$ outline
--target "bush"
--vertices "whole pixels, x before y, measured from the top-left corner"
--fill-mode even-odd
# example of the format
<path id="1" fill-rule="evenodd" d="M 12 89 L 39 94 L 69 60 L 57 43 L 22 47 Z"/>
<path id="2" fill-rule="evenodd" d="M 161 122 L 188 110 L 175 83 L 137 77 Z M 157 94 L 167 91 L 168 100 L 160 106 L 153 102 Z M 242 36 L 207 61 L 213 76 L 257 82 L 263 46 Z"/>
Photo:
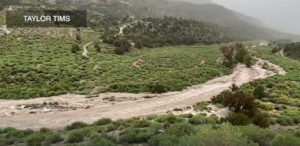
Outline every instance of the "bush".
<path id="1" fill-rule="evenodd" d="M 118 55 L 122 55 L 125 54 L 125 49 L 121 47 L 117 47 L 114 49 L 114 53 Z"/>
<path id="2" fill-rule="evenodd" d="M 89 142 L 86 146 L 117 146 L 115 143 L 107 139 L 102 138 L 100 139 L 94 139 Z"/>
<path id="3" fill-rule="evenodd" d="M 253 93 L 254 97 L 260 99 L 264 97 L 266 97 L 265 88 L 266 87 L 259 85 L 261 86 L 257 86 L 255 89 Z"/>
<path id="4" fill-rule="evenodd" d="M 291 134 L 287 134 L 279 136 L 278 136 L 272 141 L 271 146 L 299 146 L 300 144 L 300 139 Z"/>
<path id="5" fill-rule="evenodd" d="M 152 123 L 150 121 L 143 119 L 141 120 L 136 121 L 133 123 L 134 127 L 139 128 L 149 127 L 148 126 Z"/>
<path id="6" fill-rule="evenodd" d="M 250 118 L 246 115 L 242 113 L 233 113 L 231 114 L 227 117 L 226 118 L 227 121 L 229 122 L 233 125 L 239 125 L 244 126 L 250 124 L 251 122 Z"/>
<path id="7" fill-rule="evenodd" d="M 83 133 L 80 131 L 73 131 L 69 133 L 68 140 L 66 140 L 70 143 L 75 143 L 82 142 L 84 139 L 84 133 Z"/>
<path id="8" fill-rule="evenodd" d="M 165 86 L 159 83 L 156 83 L 153 85 L 148 86 L 150 87 L 150 92 L 153 93 L 163 93 L 167 91 Z"/>
<path id="9" fill-rule="evenodd" d="M 161 135 L 156 135 L 150 138 L 148 142 L 148 146 L 176 146 L 178 142 L 178 137 L 174 136 L 176 135 L 171 135 L 163 134 Z"/>
<path id="10" fill-rule="evenodd" d="M 217 124 L 218 120 L 217 121 L 217 117 L 212 117 L 214 116 L 208 117 L 201 115 L 197 115 L 193 116 L 190 120 L 189 118 L 189 123 L 197 125 L 202 124 Z"/>
<path id="11" fill-rule="evenodd" d="M 246 137 L 235 127 L 231 125 L 226 123 L 219 126 L 205 125 L 201 126 L 196 130 L 199 131 L 195 134 L 185 136 L 180 138 L 178 146 L 257 146 L 259 145 L 250 140 Z"/>
<path id="12" fill-rule="evenodd" d="M 257 143 L 260 145 L 258 146 L 270 146 L 271 141 L 276 137 L 276 132 L 275 132 L 270 129 L 263 129 L 253 125 L 249 125 L 247 126 L 243 126 L 239 127 L 239 128 L 243 134 L 245 136 Z"/>
<path id="13" fill-rule="evenodd" d="M 99 119 L 99 120 L 93 123 L 93 125 L 102 126 L 102 125 L 106 125 L 112 122 L 112 120 L 108 118 L 102 118 L 104 119 Z"/>
<path id="14" fill-rule="evenodd" d="M 166 134 L 170 135 L 174 135 L 178 137 L 185 136 L 183 135 L 188 135 L 194 132 L 194 127 L 191 125 L 187 123 L 179 123 L 175 124 L 166 129 Z"/>
<path id="15" fill-rule="evenodd" d="M 57 134 L 53 134 L 49 136 L 48 136 L 45 141 L 51 144 L 54 144 L 60 142 L 64 140 L 61 136 L 62 135 Z"/>
<path id="16" fill-rule="evenodd" d="M 252 123 L 259 126 L 263 128 L 266 128 L 270 126 L 269 120 L 268 119 L 269 115 L 265 113 L 257 112 L 259 113 L 255 113 L 254 117 L 252 119 Z"/>
<path id="17" fill-rule="evenodd" d="M 6 138 L 0 137 L 0 146 L 6 146 L 14 144 L 16 140 L 16 138 Z"/>
<path id="18" fill-rule="evenodd" d="M 51 132 L 51 130 L 47 128 L 43 127 L 42 129 L 41 127 L 39 131 L 42 133 L 46 133 L 44 134 Z"/>
<path id="19" fill-rule="evenodd" d="M 34 133 L 36 134 L 29 135 L 26 139 L 26 143 L 30 146 L 41 146 L 42 142 L 45 140 L 45 136 L 43 134 L 39 133 Z"/>
<path id="20" fill-rule="evenodd" d="M 263 102 L 260 103 L 260 108 L 267 111 L 271 111 L 274 110 L 274 105 L 272 104 L 261 103 Z"/>
<path id="21" fill-rule="evenodd" d="M 245 55 L 243 61 L 243 62 L 247 67 L 251 67 L 252 65 L 252 59 L 249 53 Z"/>
<path id="22" fill-rule="evenodd" d="M 81 122 L 76 122 L 72 123 L 72 124 L 67 126 L 66 129 L 66 130 L 71 131 L 69 130 L 80 129 L 86 127 L 90 126 L 89 125 L 85 123 Z"/>
<path id="23" fill-rule="evenodd" d="M 148 129 L 141 129 L 133 128 L 129 128 L 127 129 L 121 133 L 119 138 L 120 142 L 125 143 L 144 143 L 148 141 L 155 133 L 155 131 L 151 131 Z"/>
<path id="24" fill-rule="evenodd" d="M 106 132 L 108 132 L 113 131 L 118 129 L 118 126 L 117 126 L 113 124 L 108 124 L 106 127 Z"/>

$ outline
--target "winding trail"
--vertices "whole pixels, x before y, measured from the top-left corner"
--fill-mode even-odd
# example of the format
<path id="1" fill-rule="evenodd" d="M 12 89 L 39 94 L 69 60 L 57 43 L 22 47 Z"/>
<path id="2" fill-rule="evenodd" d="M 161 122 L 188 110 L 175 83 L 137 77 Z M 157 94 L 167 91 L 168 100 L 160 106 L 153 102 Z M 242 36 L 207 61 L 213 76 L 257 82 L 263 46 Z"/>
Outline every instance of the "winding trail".
<path id="1" fill-rule="evenodd" d="M 280 53 L 282 57 L 286 58 L 284 54 L 284 47 L 280 50 L 279 54 Z"/>
<path id="2" fill-rule="evenodd" d="M 29 103 L 44 103 L 42 102 L 56 99 L 63 100 L 69 104 L 76 103 L 76 105 L 89 105 L 89 108 L 58 112 L 27 114 L 22 114 L 10 116 L 0 114 L 0 127 L 14 127 L 20 129 L 30 128 L 35 130 L 42 127 L 55 128 L 61 128 L 76 121 L 80 121 L 88 123 L 91 123 L 101 118 L 110 118 L 114 120 L 130 118 L 136 116 L 143 116 L 157 114 L 164 114 L 168 111 L 171 111 L 175 108 L 189 107 L 198 102 L 204 101 L 208 101 L 214 96 L 229 88 L 234 83 L 240 85 L 261 78 L 265 78 L 269 76 L 275 75 L 275 73 L 263 69 L 259 64 L 263 64 L 263 62 L 270 63 L 259 58 L 257 64 L 251 68 L 248 68 L 240 63 L 234 70 L 232 74 L 216 78 L 207 82 L 206 83 L 190 87 L 182 91 L 164 93 L 162 94 L 145 94 L 115 93 L 103 93 L 98 97 L 91 99 L 84 98 L 84 96 L 78 95 L 65 95 L 47 98 L 42 98 L 26 100 L 0 100 L 0 112 L 6 111 L 6 109 L 14 105 Z M 119 97 L 123 98 L 128 97 L 133 97 L 137 99 L 125 102 L 113 103 L 99 104 L 99 100 L 106 97 L 111 97 L 115 98 Z M 269 64 L 274 66 L 278 71 L 279 74 L 284 75 L 285 73 L 282 68 L 273 64 Z M 150 98 L 143 98 L 146 96 L 153 96 Z"/>
<path id="3" fill-rule="evenodd" d="M 88 46 L 94 42 L 91 42 L 87 44 L 83 47 L 83 51 L 84 50 L 82 54 L 83 56 L 88 58 L 87 53 L 88 53 L 87 46 Z"/>

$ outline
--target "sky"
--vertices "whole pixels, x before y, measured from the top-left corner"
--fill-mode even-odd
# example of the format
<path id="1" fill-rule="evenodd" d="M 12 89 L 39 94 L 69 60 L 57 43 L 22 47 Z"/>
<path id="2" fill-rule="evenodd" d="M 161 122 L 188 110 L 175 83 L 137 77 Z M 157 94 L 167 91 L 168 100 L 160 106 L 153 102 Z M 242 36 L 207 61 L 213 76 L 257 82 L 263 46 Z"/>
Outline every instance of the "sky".
<path id="1" fill-rule="evenodd" d="M 227 8 L 240 12 L 248 16 L 250 16 L 259 20 L 271 28 L 282 31 L 300 35 L 300 0 L 210 0 L 217 4 L 222 5 Z"/>

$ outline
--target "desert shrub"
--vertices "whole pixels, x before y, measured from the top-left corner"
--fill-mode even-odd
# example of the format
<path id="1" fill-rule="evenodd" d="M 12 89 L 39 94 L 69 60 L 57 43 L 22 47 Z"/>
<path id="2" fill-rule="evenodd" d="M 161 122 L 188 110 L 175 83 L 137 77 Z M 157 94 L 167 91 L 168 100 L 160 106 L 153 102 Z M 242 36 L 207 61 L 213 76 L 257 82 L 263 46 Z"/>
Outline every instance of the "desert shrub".
<path id="1" fill-rule="evenodd" d="M 120 142 L 125 143 L 143 143 L 148 141 L 155 133 L 155 132 L 148 129 L 141 129 L 133 128 L 129 128 L 124 131 L 120 133 L 120 137 L 119 138 Z"/>
<path id="2" fill-rule="evenodd" d="M 133 124 L 133 126 L 137 128 L 142 128 L 147 127 L 152 123 L 148 120 L 142 119 L 141 120 L 135 121 Z"/>
<path id="3" fill-rule="evenodd" d="M 271 111 L 274 110 L 274 105 L 273 104 L 269 104 L 261 102 L 259 104 L 260 108 L 267 111 Z"/>
<path id="4" fill-rule="evenodd" d="M 163 93 L 167 91 L 166 87 L 160 83 L 155 83 L 154 85 L 150 84 L 149 86 L 151 94 L 152 93 Z"/>
<path id="5" fill-rule="evenodd" d="M 60 142 L 64 140 L 61 136 L 62 135 L 56 134 L 52 134 L 48 136 L 47 135 L 45 142 L 46 140 L 46 143 L 54 144 Z"/>
<path id="6" fill-rule="evenodd" d="M 173 125 L 166 129 L 166 134 L 170 135 L 174 135 L 178 137 L 185 136 L 183 135 L 188 135 L 194 132 L 194 127 L 190 124 L 185 122 L 183 123 L 178 123 Z"/>
<path id="7" fill-rule="evenodd" d="M 24 136 L 24 135 L 23 131 L 19 130 L 11 130 L 7 132 L 6 137 L 8 138 L 15 137 L 19 138 Z"/>
<path id="8" fill-rule="evenodd" d="M 39 132 L 47 134 L 46 133 L 52 132 L 51 131 L 51 130 L 47 128 L 43 127 L 41 128 L 40 128 Z"/>
<path id="9" fill-rule="evenodd" d="M 117 47 L 114 49 L 114 53 L 118 55 L 122 55 L 125 54 L 125 49 L 121 47 Z"/>
<path id="10" fill-rule="evenodd" d="M 263 129 L 253 125 L 249 125 L 247 126 L 243 126 L 239 127 L 239 128 L 243 134 L 245 136 L 257 143 L 260 145 L 258 146 L 270 146 L 271 141 L 276 137 L 276 132 L 273 131 L 269 129 Z"/>
<path id="11" fill-rule="evenodd" d="M 83 141 L 85 136 L 83 135 L 85 134 L 80 131 L 71 131 L 68 136 L 68 140 L 66 140 L 70 143 L 75 143 L 82 142 Z"/>
<path id="12" fill-rule="evenodd" d="M 242 132 L 233 126 L 229 124 L 226 123 L 219 126 L 206 125 L 200 126 L 197 130 L 198 132 L 189 136 L 184 136 L 180 138 L 178 146 L 259 146 L 251 140 L 244 136 Z"/>
<path id="13" fill-rule="evenodd" d="M 227 118 L 226 116 L 226 121 L 230 122 L 232 125 L 239 125 L 244 126 L 250 124 L 251 122 L 250 118 L 246 115 L 242 113 L 234 113 L 230 114 Z"/>
<path id="14" fill-rule="evenodd" d="M 253 92 L 254 97 L 260 99 L 264 97 L 266 97 L 265 88 L 264 86 L 260 85 L 258 86 L 257 86 Z"/>
<path id="15" fill-rule="evenodd" d="M 174 136 L 176 135 L 161 134 L 160 135 L 156 135 L 150 138 L 148 142 L 148 146 L 176 146 L 178 142 L 178 137 Z"/>
<path id="16" fill-rule="evenodd" d="M 34 133 L 36 134 L 29 135 L 26 139 L 26 143 L 31 146 L 41 146 L 42 142 L 45 140 L 45 136 L 43 134 L 39 133 Z"/>
<path id="17" fill-rule="evenodd" d="M 16 140 L 16 138 L 6 138 L 0 137 L 0 146 L 6 146 L 14 144 Z"/>
<path id="18" fill-rule="evenodd" d="M 208 110 L 212 110 L 209 106 L 208 108 L 208 103 L 204 102 L 197 102 L 199 103 L 195 103 L 197 104 L 193 106 L 195 110 L 200 111 Z"/>
<path id="19" fill-rule="evenodd" d="M 11 127 L 7 127 L 0 130 L 1 133 L 0 134 L 4 134 L 10 132 L 11 131 L 15 131 L 16 129 Z"/>
<path id="20" fill-rule="evenodd" d="M 113 131 L 118 129 L 118 126 L 114 124 L 108 124 L 106 127 L 106 131 L 108 132 Z"/>
<path id="21" fill-rule="evenodd" d="M 93 123 L 93 125 L 102 126 L 102 125 L 106 125 L 112 122 L 112 120 L 108 118 L 102 118 L 104 119 L 99 119 L 99 120 Z"/>
<path id="22" fill-rule="evenodd" d="M 263 113 L 260 112 L 256 113 L 255 113 L 253 118 L 252 119 L 252 123 L 259 126 L 263 128 L 266 128 L 270 126 L 270 124 L 268 118 L 270 117 L 267 113 Z"/>
<path id="23" fill-rule="evenodd" d="M 157 121 L 160 123 L 166 123 L 173 124 L 177 122 L 180 122 L 180 119 L 176 116 L 172 114 L 169 115 L 161 116 L 157 118 Z"/>
<path id="24" fill-rule="evenodd" d="M 217 117 L 212 116 L 208 117 L 201 115 L 197 115 L 193 116 L 193 117 L 189 119 L 189 123 L 197 125 L 202 124 L 216 124 L 218 121 Z"/>
<path id="25" fill-rule="evenodd" d="M 80 129 L 86 127 L 90 126 L 89 125 L 85 123 L 81 122 L 77 121 L 79 122 L 75 122 L 70 125 L 69 124 L 66 128 L 66 130 L 71 131 L 69 130 Z"/>
<path id="26" fill-rule="evenodd" d="M 86 146 L 117 146 L 115 143 L 109 140 L 104 138 L 99 138 L 101 139 L 94 139 L 89 142 L 88 143 Z"/>
<path id="27" fill-rule="evenodd" d="M 283 134 L 285 135 L 278 136 L 272 141 L 271 146 L 299 146 L 300 144 L 300 139 L 291 134 L 287 133 L 289 134 Z"/>

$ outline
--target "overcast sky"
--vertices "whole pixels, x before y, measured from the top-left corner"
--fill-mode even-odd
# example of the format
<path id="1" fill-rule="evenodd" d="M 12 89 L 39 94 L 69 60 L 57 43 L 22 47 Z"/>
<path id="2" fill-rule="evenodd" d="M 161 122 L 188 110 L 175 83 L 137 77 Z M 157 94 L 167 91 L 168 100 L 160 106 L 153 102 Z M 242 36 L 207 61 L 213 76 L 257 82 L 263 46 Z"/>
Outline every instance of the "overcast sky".
<path id="1" fill-rule="evenodd" d="M 275 29 L 283 31 L 300 35 L 300 0 L 211 0 L 214 2 L 228 8 L 242 13 L 255 18 L 261 21 L 268 26 Z"/>

